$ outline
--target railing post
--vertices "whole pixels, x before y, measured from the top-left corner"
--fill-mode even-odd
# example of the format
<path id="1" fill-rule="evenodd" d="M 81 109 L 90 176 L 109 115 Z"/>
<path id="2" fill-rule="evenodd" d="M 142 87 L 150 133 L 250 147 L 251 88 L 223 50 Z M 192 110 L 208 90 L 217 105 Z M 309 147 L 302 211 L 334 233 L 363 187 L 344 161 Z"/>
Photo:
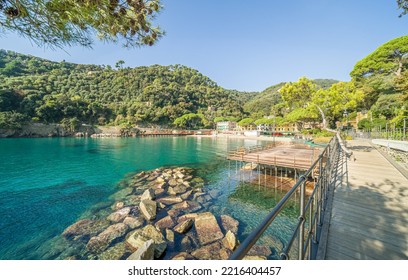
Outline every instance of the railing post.
<path id="1" fill-rule="evenodd" d="M 321 226 L 322 224 L 322 202 L 323 184 L 322 180 L 323 176 L 323 157 L 320 157 L 319 164 L 319 170 L 318 183 L 317 196 L 318 200 L 317 202 L 318 220 L 318 225 Z"/>
<path id="2" fill-rule="evenodd" d="M 299 260 L 303 260 L 304 252 L 304 234 L 305 214 L 305 186 L 306 178 L 304 177 L 300 177 L 304 180 L 302 183 L 300 187 L 300 213 L 299 218 L 301 222 L 299 233 L 299 243 L 298 247 L 299 253 Z"/>
<path id="3" fill-rule="evenodd" d="M 315 235 L 313 219 L 314 219 L 313 211 L 314 209 L 314 197 L 312 197 L 311 200 L 311 202 L 309 206 L 309 228 L 308 230 L 310 234 L 310 237 L 308 241 L 308 259 L 310 260 L 312 257 L 312 241 L 314 241 L 314 235 Z"/>

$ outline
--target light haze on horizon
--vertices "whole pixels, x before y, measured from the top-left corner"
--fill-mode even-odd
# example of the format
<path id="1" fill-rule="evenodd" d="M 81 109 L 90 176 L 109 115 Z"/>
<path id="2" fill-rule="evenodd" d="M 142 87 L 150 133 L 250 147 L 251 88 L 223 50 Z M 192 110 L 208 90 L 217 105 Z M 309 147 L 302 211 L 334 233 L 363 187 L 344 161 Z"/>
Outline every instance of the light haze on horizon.
<path id="1" fill-rule="evenodd" d="M 230 0 L 163 0 L 164 8 L 155 21 L 167 32 L 156 46 L 131 49 L 123 49 L 120 44 L 104 43 L 96 40 L 93 49 L 74 47 L 54 50 L 34 45 L 27 39 L 8 33 L 0 36 L 0 48 L 33 55 L 50 60 L 114 66 L 118 60 L 125 60 L 125 67 L 135 67 L 139 66 L 181 64 L 198 70 L 224 88 L 245 91 L 260 91 L 279 82 L 294 81 L 303 76 L 314 79 L 321 78 L 334 79 L 346 81 L 350 80 L 349 74 L 355 63 L 384 43 L 394 38 L 406 35 L 408 30 L 408 15 L 400 18 L 396 0 L 346 0 L 342 1 L 328 0 L 295 0 L 291 1 L 263 0 L 242 1 Z"/>

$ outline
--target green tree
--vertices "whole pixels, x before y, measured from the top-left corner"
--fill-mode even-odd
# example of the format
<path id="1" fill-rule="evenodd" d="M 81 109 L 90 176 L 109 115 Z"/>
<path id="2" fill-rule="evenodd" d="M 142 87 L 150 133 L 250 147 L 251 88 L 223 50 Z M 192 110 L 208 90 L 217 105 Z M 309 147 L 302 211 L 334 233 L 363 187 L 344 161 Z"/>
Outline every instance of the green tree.
<path id="1" fill-rule="evenodd" d="M 47 45 L 55 47 L 78 45 L 89 47 L 93 44 L 92 37 L 95 33 L 99 39 L 111 42 L 123 41 L 125 47 L 129 47 L 145 45 L 153 45 L 163 34 L 159 27 L 152 27 L 152 21 L 162 7 L 159 0 L 129 0 L 125 1 L 113 0 L 24 0 L 0 0 L 0 31 L 12 31 L 30 39 L 39 45 Z"/>
<path id="2" fill-rule="evenodd" d="M 256 121 L 252 118 L 245 118 L 243 119 L 242 120 L 238 122 L 238 125 L 242 127 L 245 127 L 256 124 L 254 122 Z"/>
<path id="3" fill-rule="evenodd" d="M 188 113 L 190 114 L 186 114 L 176 119 L 173 124 L 178 127 L 183 128 L 195 129 L 196 128 L 201 125 L 202 125 L 202 119 L 200 115 L 193 113 Z"/>
<path id="4" fill-rule="evenodd" d="M 10 112 L 0 112 L 0 129 L 19 129 L 25 124 L 28 122 L 28 117 L 24 114 L 19 113 L 14 111 Z"/>
<path id="5" fill-rule="evenodd" d="M 117 69 L 121 69 L 125 63 L 123 60 L 120 60 L 116 62 L 115 66 Z"/>
<path id="6" fill-rule="evenodd" d="M 290 82 L 281 87 L 279 91 L 281 94 L 283 99 L 287 105 L 292 109 L 306 107 L 311 100 L 313 95 L 317 90 L 317 85 L 313 81 L 306 78 L 306 77 L 302 77 L 296 82 Z"/>
<path id="7" fill-rule="evenodd" d="M 398 77 L 400 76 L 402 71 L 407 67 L 408 47 L 408 36 L 403 36 L 389 41 L 378 48 L 373 52 L 361 60 L 357 62 L 354 68 L 350 74 L 353 79 L 360 80 L 375 74 L 383 75 L 386 74 L 393 74 Z"/>
<path id="8" fill-rule="evenodd" d="M 344 110 L 348 110 L 348 111 L 356 109 L 358 103 L 363 99 L 364 95 L 363 91 L 357 88 L 353 82 L 340 82 L 333 84 L 328 90 L 321 89 L 315 92 L 312 97 L 312 104 L 317 108 L 321 115 L 323 124 L 323 128 L 327 128 L 327 122 L 330 121 L 334 122 L 335 119 L 341 115 Z"/>
<path id="9" fill-rule="evenodd" d="M 403 10 L 402 11 L 401 14 L 398 16 L 402 17 L 402 16 L 407 14 L 408 12 L 408 1 L 406 0 L 397 0 L 398 8 Z"/>

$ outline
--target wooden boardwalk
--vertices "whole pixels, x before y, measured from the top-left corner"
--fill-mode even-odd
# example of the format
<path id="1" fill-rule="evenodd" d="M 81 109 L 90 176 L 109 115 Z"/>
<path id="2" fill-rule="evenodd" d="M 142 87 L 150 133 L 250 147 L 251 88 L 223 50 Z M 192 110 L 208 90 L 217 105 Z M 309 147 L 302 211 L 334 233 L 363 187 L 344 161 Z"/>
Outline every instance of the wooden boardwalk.
<path id="1" fill-rule="evenodd" d="M 369 260 L 373 259 L 386 260 L 408 260 L 408 180 L 373 147 L 368 142 L 361 140 L 348 141 L 348 148 L 352 151 L 356 159 L 347 160 L 343 158 L 339 163 L 338 176 L 339 180 L 329 198 L 329 207 L 331 207 L 331 215 L 326 216 L 318 252 L 318 259 L 344 260 L 357 259 Z"/>

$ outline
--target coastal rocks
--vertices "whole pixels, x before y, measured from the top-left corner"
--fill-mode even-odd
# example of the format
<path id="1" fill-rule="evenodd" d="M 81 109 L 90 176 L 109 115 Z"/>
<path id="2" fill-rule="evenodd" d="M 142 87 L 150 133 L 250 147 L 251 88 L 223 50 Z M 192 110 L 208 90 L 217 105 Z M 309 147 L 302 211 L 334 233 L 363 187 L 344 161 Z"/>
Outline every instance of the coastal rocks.
<path id="1" fill-rule="evenodd" d="M 88 240 L 93 236 L 97 235 L 107 228 L 109 226 L 109 222 L 104 220 L 91 220 L 83 219 L 85 220 L 80 220 L 67 228 L 66 228 L 62 234 L 65 238 L 70 239 L 76 240 L 79 239 Z"/>
<path id="2" fill-rule="evenodd" d="M 128 227 L 124 224 L 122 223 L 118 223 L 108 227 L 108 228 L 97 236 L 91 238 L 88 243 L 86 247 L 89 251 L 97 253 L 100 252 L 104 250 L 109 246 L 111 242 L 115 240 L 115 239 L 125 235 L 127 231 Z"/>
<path id="3" fill-rule="evenodd" d="M 134 253 L 127 258 L 127 260 L 152 260 L 154 259 L 154 255 L 155 245 L 153 240 L 151 239 L 143 243 L 143 245 L 137 249 Z"/>
<path id="4" fill-rule="evenodd" d="M 195 228 L 201 245 L 205 245 L 217 240 L 221 239 L 224 236 L 219 226 L 215 217 L 212 213 L 208 212 L 204 212 L 206 213 L 200 213 L 195 219 Z"/>
<path id="5" fill-rule="evenodd" d="M 163 254 L 167 247 L 167 244 L 164 238 L 164 237 L 159 230 L 152 225 L 147 225 L 145 228 L 137 230 L 131 234 L 130 235 L 126 240 L 127 244 L 128 244 L 136 250 L 143 246 L 144 243 L 149 240 L 153 240 L 154 244 L 155 244 L 154 253 L 155 258 L 158 258 Z"/>
<path id="6" fill-rule="evenodd" d="M 140 201 L 140 210 L 141 212 L 147 220 L 151 220 L 155 219 L 156 216 L 157 206 L 156 202 L 148 199 L 147 199 Z"/>
<path id="7" fill-rule="evenodd" d="M 119 259 L 140 260 L 163 259 L 228 259 L 232 252 L 240 243 L 237 237 L 239 222 L 228 215 L 215 216 L 206 209 L 219 213 L 227 213 L 218 206 L 218 211 L 212 204 L 213 199 L 220 194 L 215 190 L 208 191 L 204 185 L 204 180 L 193 175 L 193 170 L 188 168 L 159 168 L 151 171 L 143 171 L 136 175 L 127 178 L 118 183 L 118 191 L 109 198 L 115 199 L 87 215 L 99 220 L 81 220 L 67 228 L 63 234 L 65 241 L 70 246 L 64 251 L 64 256 L 74 256 L 79 259 Z M 252 255 L 265 256 L 265 248 L 257 248 Z"/>

